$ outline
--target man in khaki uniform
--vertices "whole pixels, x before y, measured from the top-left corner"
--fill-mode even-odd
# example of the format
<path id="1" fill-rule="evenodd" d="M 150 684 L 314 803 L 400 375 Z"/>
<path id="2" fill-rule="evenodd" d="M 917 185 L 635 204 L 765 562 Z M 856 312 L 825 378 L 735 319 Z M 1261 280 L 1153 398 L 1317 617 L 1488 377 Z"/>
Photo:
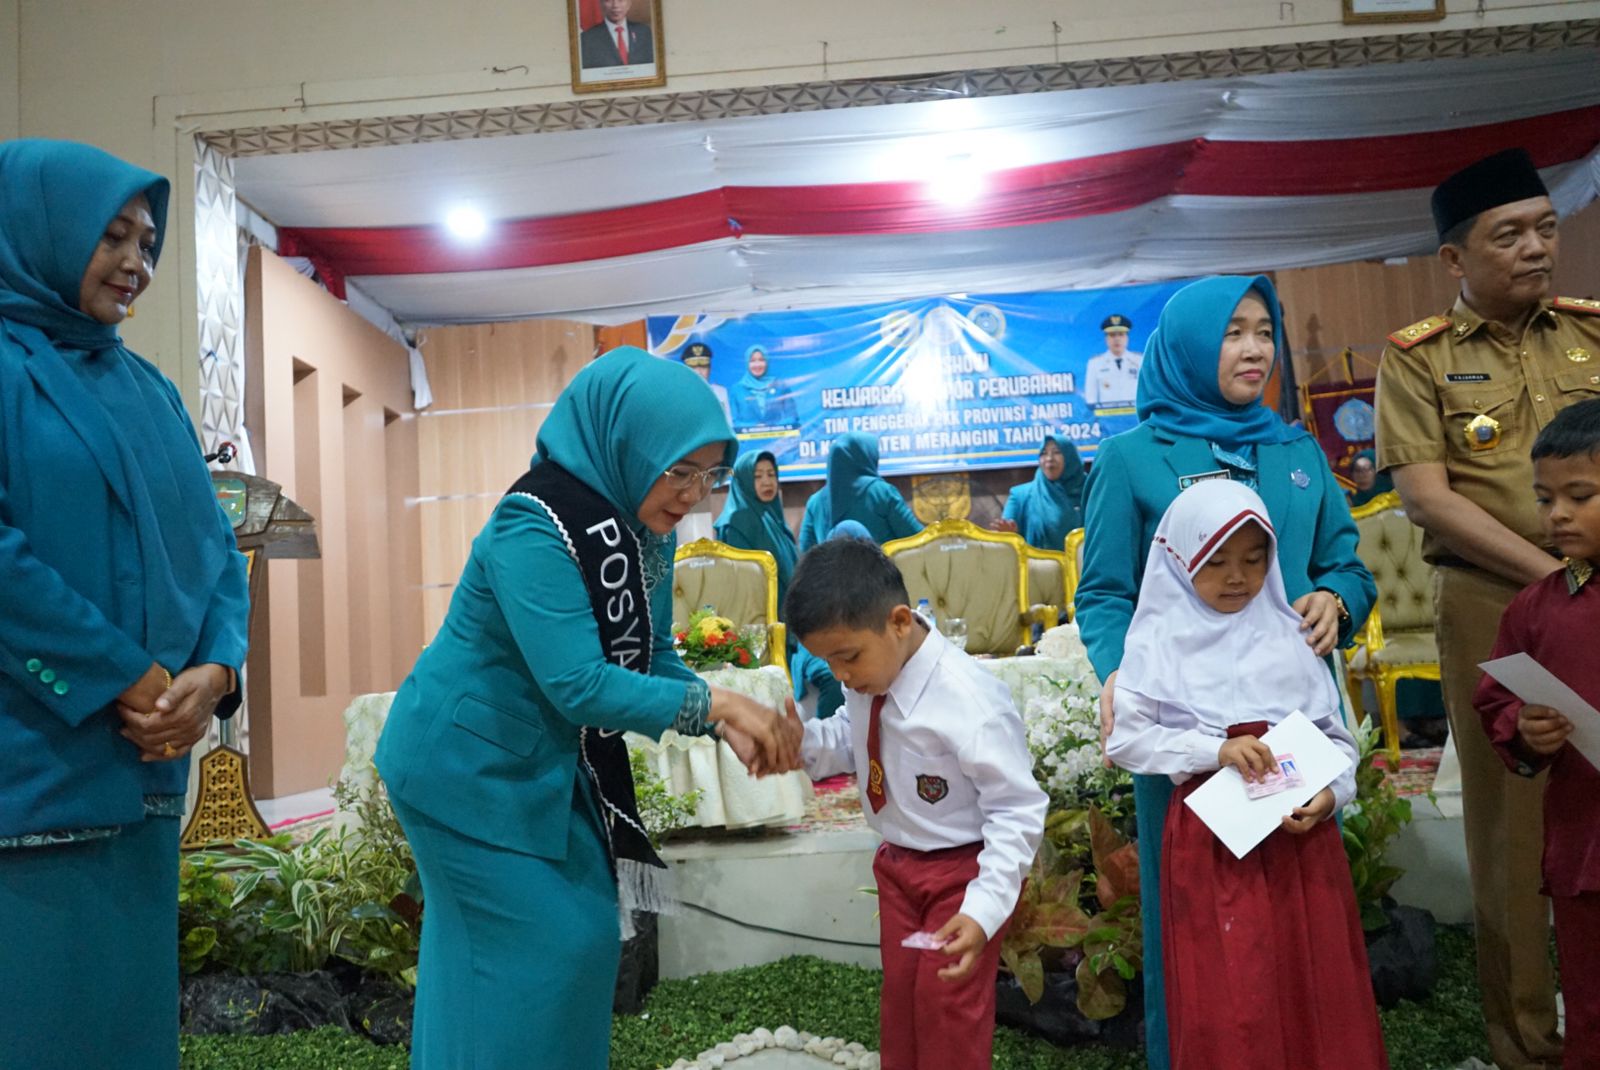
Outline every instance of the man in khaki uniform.
<path id="1" fill-rule="evenodd" d="M 1471 700 L 1495 639 L 1501 613 L 1520 589 L 1561 566 L 1539 532 L 1529 451 L 1535 436 L 1565 405 L 1600 395 L 1600 302 L 1547 296 L 1558 246 L 1556 213 L 1530 156 L 1518 148 L 1486 158 L 1451 176 L 1434 191 L 1432 207 L 1441 242 L 1440 259 L 1462 288 L 1452 309 L 1391 334 L 1379 366 L 1377 392 L 1378 467 L 1390 471 L 1409 518 L 1425 530 L 1424 556 L 1435 566 L 1436 625 L 1445 702 L 1461 766 L 1468 857 L 1475 904 L 1478 970 L 1491 1053 L 1500 1068 L 1559 1068 L 1561 1056 L 1549 946 L 1548 902 L 1540 894 L 1543 780 L 1513 776 L 1492 751 Z"/>

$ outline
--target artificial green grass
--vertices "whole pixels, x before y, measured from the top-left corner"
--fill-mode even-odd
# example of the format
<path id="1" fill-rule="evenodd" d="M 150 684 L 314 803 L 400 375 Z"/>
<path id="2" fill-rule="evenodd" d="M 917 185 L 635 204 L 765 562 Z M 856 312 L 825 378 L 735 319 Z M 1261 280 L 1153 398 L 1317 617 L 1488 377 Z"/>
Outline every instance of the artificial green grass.
<path id="1" fill-rule="evenodd" d="M 880 973 L 807 957 L 796 957 L 768 965 L 661 983 L 651 994 L 641 1015 L 614 1018 L 610 1070 L 653 1070 L 757 1028 L 789 1025 L 803 1031 L 876 1046 Z M 1439 982 L 1431 999 L 1383 1012 L 1382 1019 L 1392 1070 L 1447 1070 L 1473 1056 L 1487 1057 L 1469 930 L 1443 927 L 1438 930 Z M 328 1029 L 282 1037 L 184 1037 L 181 1070 L 406 1070 L 406 1054 Z M 1091 1043 L 1062 1048 L 1002 1027 L 995 1036 L 994 1070 L 1142 1070 L 1143 1053 Z"/>

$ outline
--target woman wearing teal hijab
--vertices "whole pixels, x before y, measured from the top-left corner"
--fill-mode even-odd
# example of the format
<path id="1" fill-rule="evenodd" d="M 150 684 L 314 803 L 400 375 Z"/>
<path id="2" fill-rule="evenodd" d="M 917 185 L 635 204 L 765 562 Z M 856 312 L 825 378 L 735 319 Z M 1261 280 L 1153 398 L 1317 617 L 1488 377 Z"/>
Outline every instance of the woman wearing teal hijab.
<path id="1" fill-rule="evenodd" d="M 1221 478 L 1242 481 L 1259 492 L 1278 535 L 1278 557 L 1288 596 L 1304 620 L 1307 642 L 1323 656 L 1348 641 L 1369 613 L 1376 594 L 1372 578 L 1356 554 L 1357 535 L 1342 492 L 1314 438 L 1285 424 L 1261 399 L 1278 352 L 1284 351 L 1281 311 L 1270 279 L 1261 277 L 1213 277 L 1186 286 L 1172 297 L 1145 352 L 1136 399 L 1141 426 L 1103 442 L 1088 480 L 1083 577 L 1076 596 L 1077 621 L 1095 672 L 1105 682 L 1101 722 L 1108 733 L 1114 677 L 1137 600 L 1143 567 L 1159 520 L 1181 490 L 1199 480 Z M 1143 926 L 1147 1060 L 1151 1068 L 1166 1070 L 1169 1060 L 1161 931 L 1161 842 L 1172 785 L 1166 777 L 1134 776 Z"/>
<path id="2" fill-rule="evenodd" d="M 777 566 L 779 606 L 783 604 L 798 555 L 795 537 L 787 526 L 782 503 L 778 468 L 775 456 L 769 450 L 753 454 L 742 454 L 735 463 L 728 499 L 714 529 L 719 541 L 738 548 L 764 551 L 773 555 Z"/>
<path id="3" fill-rule="evenodd" d="M 746 353 L 747 371 L 737 384 L 737 393 L 734 399 L 734 420 L 739 428 L 760 427 L 794 427 L 798 425 L 795 402 L 786 383 L 771 375 L 769 363 L 764 347 L 758 345 L 749 347 Z"/>
<path id="4" fill-rule="evenodd" d="M 1348 494 L 1349 505 L 1354 508 L 1364 505 L 1374 498 L 1394 490 L 1393 477 L 1387 472 L 1378 472 L 1376 467 L 1375 450 L 1367 449 L 1356 453 L 1352 459 L 1350 467 L 1352 482 L 1356 485 Z"/>
<path id="5" fill-rule="evenodd" d="M 171 381 L 123 345 L 116 329 L 149 284 L 161 250 L 169 188 L 166 180 L 85 145 L 25 139 L 0 145 L 0 651 L 0 932 L 0 1064 L 39 1070 L 96 1067 L 169 1070 L 177 1064 L 177 904 L 179 827 L 192 747 L 208 731 L 214 710 L 228 716 L 239 704 L 234 682 L 245 657 L 248 606 L 244 563 L 213 490 L 192 424 Z"/>
<path id="6" fill-rule="evenodd" d="M 1045 550 L 1062 551 L 1067 534 L 1083 524 L 1082 500 L 1086 479 L 1082 462 L 1072 441 L 1046 434 L 1040 453 L 1040 464 L 1032 481 L 1011 488 L 1001 519 L 993 524 L 997 530 L 1020 533 L 1029 545 Z"/>
<path id="7" fill-rule="evenodd" d="M 584 367 L 559 397 L 542 427 L 530 469 L 506 494 L 475 541 L 441 628 L 395 697 L 374 758 L 416 857 L 426 902 L 411 1063 L 414 1070 L 510 1070 L 534 1065 L 589 1070 L 607 1066 L 612 1001 L 620 952 L 619 914 L 661 907 L 660 864 L 639 821 L 621 732 L 708 734 L 713 724 L 756 773 L 794 767 L 800 722 L 698 679 L 674 653 L 671 631 L 674 528 L 728 473 L 736 443 L 719 403 L 691 369 L 623 347 Z"/>
<path id="8" fill-rule="evenodd" d="M 802 521 L 800 545 L 802 551 L 825 540 L 836 525 L 847 520 L 854 520 L 865 527 L 875 542 L 881 543 L 915 534 L 923 527 L 898 490 L 878 475 L 879 449 L 877 438 L 864 433 L 850 432 L 835 440 L 830 450 L 827 483 L 809 499 Z"/>

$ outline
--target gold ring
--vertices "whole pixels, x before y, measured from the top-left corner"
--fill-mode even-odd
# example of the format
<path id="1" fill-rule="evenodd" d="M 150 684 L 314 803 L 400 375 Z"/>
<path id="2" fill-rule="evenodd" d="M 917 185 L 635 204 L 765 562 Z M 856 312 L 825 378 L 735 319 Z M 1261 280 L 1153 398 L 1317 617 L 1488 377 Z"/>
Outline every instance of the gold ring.
<path id="1" fill-rule="evenodd" d="M 170 741 L 169 741 L 164 744 L 163 751 L 165 756 L 169 758 L 177 756 L 177 750 Z"/>

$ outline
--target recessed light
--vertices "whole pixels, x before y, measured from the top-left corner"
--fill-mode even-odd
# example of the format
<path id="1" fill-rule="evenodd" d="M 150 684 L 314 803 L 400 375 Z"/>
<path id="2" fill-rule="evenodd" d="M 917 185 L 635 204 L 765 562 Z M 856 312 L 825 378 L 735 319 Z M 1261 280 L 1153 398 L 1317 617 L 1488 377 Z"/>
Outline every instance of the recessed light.
<path id="1" fill-rule="evenodd" d="M 446 218 L 446 225 L 452 234 L 464 240 L 475 240 L 480 238 L 487 232 L 488 224 L 483 214 L 474 208 L 462 206 L 451 210 Z"/>

